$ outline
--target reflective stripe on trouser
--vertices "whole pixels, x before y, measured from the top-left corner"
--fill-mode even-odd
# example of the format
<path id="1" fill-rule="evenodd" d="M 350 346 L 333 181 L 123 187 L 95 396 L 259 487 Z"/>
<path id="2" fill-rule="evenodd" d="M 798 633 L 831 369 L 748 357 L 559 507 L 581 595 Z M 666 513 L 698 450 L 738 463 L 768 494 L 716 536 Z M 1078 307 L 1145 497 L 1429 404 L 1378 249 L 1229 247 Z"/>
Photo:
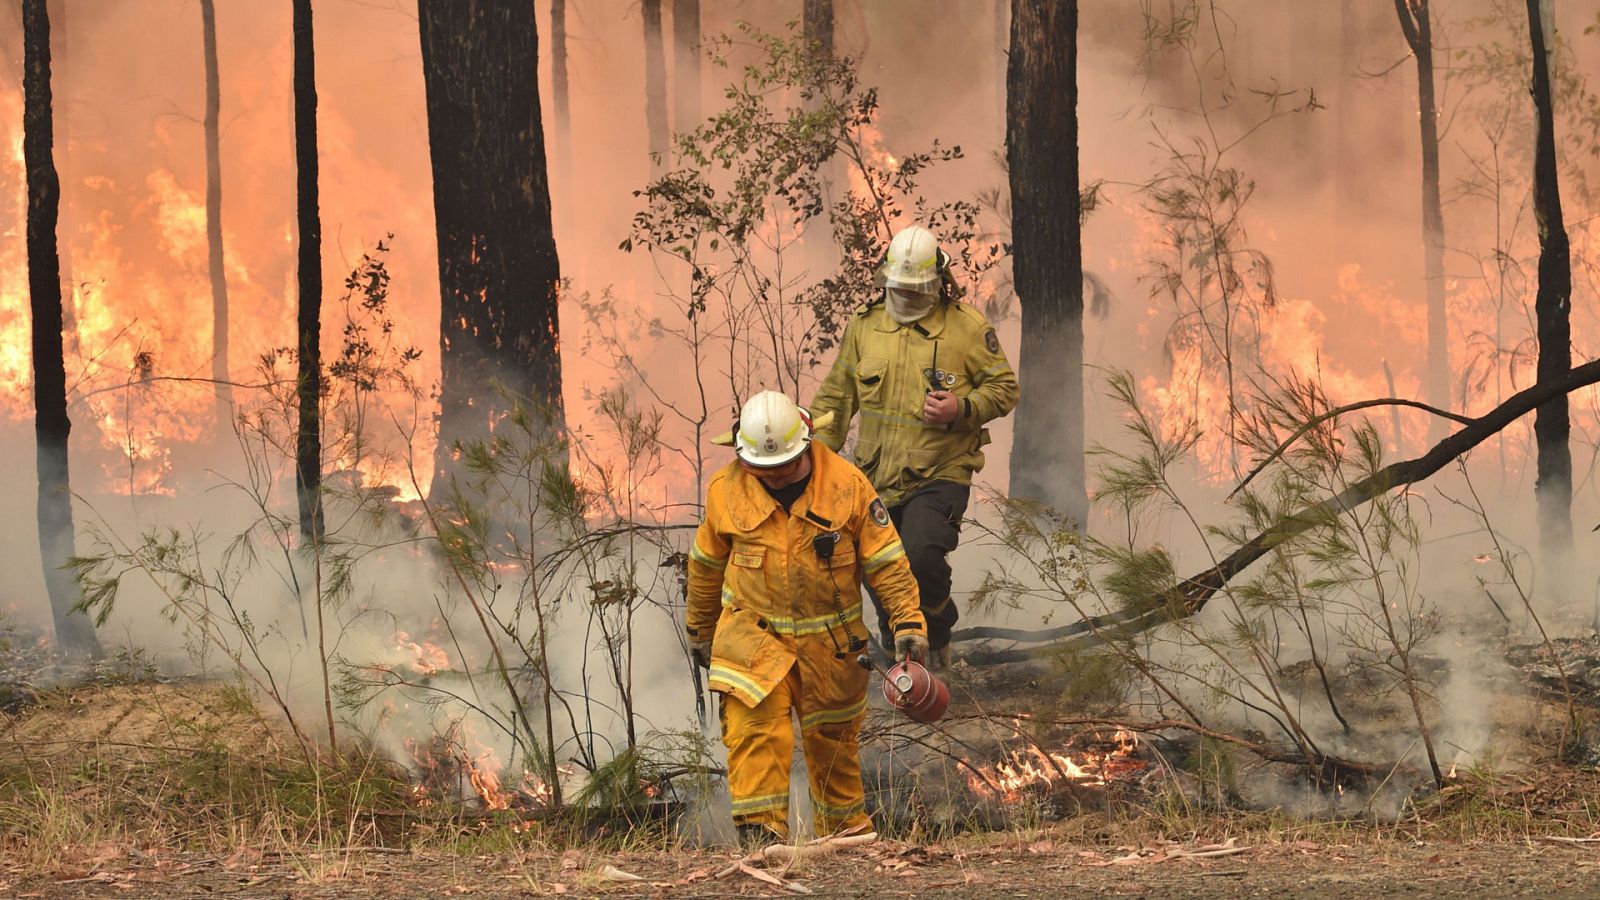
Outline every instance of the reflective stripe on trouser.
<path id="1" fill-rule="evenodd" d="M 752 708 L 727 693 L 721 699 L 723 740 L 728 749 L 728 780 L 735 824 L 763 824 L 787 837 L 789 782 L 794 736 L 792 714 L 800 713 L 802 749 L 807 768 L 817 833 L 826 835 L 866 822 L 857 740 L 865 708 L 865 698 L 837 709 L 810 710 L 797 701 L 803 689 L 797 664 L 761 703 Z"/>
<path id="2" fill-rule="evenodd" d="M 927 622 L 930 645 L 935 649 L 948 644 L 951 632 L 960 615 L 951 597 L 952 571 L 945 555 L 955 549 L 959 541 L 959 526 L 969 502 L 970 485 L 935 480 L 908 495 L 900 504 L 889 509 L 890 516 L 898 531 L 919 590 L 921 609 Z M 888 615 L 877 595 L 869 590 L 869 595 L 877 611 L 883 644 L 892 654 L 893 642 Z"/>

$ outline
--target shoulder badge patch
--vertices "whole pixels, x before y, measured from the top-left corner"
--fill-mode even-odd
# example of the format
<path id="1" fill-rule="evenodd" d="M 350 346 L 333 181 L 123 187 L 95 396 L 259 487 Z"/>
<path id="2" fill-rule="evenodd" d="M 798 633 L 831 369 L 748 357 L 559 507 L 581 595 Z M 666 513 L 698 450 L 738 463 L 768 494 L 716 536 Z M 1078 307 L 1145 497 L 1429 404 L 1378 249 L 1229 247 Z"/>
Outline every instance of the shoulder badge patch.
<path id="1" fill-rule="evenodd" d="M 991 328 L 987 330 L 984 336 L 984 342 L 986 347 L 991 354 L 998 354 L 1001 350 L 995 330 Z"/>
<path id="2" fill-rule="evenodd" d="M 881 499 L 874 498 L 869 507 L 869 513 L 873 521 L 880 527 L 887 527 L 890 523 L 890 517 Z"/>

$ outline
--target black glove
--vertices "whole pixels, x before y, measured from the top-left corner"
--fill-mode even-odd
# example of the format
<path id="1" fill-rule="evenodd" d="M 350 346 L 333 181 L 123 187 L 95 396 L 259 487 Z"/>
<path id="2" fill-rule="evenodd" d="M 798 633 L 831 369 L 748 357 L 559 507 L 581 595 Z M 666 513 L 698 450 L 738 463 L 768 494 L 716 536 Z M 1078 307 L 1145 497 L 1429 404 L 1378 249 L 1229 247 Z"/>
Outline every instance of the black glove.
<path id="1" fill-rule="evenodd" d="M 709 668 L 711 663 L 711 655 L 712 641 L 708 639 L 703 641 L 690 641 L 689 648 L 692 661 L 701 668 Z"/>

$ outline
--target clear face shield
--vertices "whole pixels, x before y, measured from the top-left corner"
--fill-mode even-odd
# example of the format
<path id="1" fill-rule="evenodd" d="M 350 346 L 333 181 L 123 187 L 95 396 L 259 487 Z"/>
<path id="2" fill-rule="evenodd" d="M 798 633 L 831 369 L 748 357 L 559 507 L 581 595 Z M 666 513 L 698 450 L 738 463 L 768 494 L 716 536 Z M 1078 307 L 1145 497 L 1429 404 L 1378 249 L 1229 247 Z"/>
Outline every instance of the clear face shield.
<path id="1" fill-rule="evenodd" d="M 886 287 L 886 307 L 889 314 L 899 324 L 908 325 L 921 319 L 931 312 L 938 300 L 937 283 L 934 284 L 935 292 L 927 293 L 896 287 Z"/>

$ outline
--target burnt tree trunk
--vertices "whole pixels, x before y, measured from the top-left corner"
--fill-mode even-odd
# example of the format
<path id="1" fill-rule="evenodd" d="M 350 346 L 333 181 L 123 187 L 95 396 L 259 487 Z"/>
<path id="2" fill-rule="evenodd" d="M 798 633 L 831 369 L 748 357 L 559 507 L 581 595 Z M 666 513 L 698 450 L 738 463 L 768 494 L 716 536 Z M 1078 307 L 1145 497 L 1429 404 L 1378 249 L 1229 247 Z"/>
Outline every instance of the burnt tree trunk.
<path id="1" fill-rule="evenodd" d="M 200 0 L 202 19 L 206 89 L 204 128 L 207 168 L 206 204 L 209 272 L 212 291 L 212 378 L 215 383 L 220 422 L 224 427 L 231 418 L 232 393 L 229 381 L 229 316 L 221 215 L 220 124 L 220 92 L 215 11 L 215 0 Z"/>
<path id="2" fill-rule="evenodd" d="M 508 411 L 492 381 L 546 411 L 551 431 L 562 429 L 558 304 L 559 263 L 554 239 L 537 73 L 537 35 L 532 3 L 462 5 L 448 0 L 419 0 L 419 20 L 427 106 L 441 290 L 440 429 L 433 488 L 450 475 L 457 442 L 482 440 Z"/>
<path id="3" fill-rule="evenodd" d="M 69 73 L 70 51 L 67 0 L 51 0 L 47 4 L 53 50 L 51 65 L 52 80 L 63 88 L 60 100 L 67 111 L 54 124 L 59 143 L 53 143 L 54 160 L 59 180 L 68 184 L 73 183 L 72 128 L 71 101 L 66 91 L 73 82 Z M 73 256 L 70 240 L 62 240 L 60 236 L 74 234 L 76 225 L 72 204 L 63 198 L 56 228 L 60 281 L 63 286 L 62 306 L 64 357 L 81 358 L 81 347 L 78 311 L 80 304 L 80 286 L 74 273 Z"/>
<path id="4" fill-rule="evenodd" d="M 683 132 L 694 128 L 700 123 L 701 113 L 700 0 L 674 0 L 672 8 L 674 59 L 674 104 L 673 119 L 676 131 Z"/>
<path id="5" fill-rule="evenodd" d="M 1570 243 L 1564 225 L 1558 180 L 1548 42 L 1554 31 L 1553 0 L 1527 0 L 1532 54 L 1532 91 L 1536 113 L 1536 138 L 1533 194 L 1540 250 L 1535 311 L 1538 342 L 1537 384 L 1547 384 L 1563 378 L 1571 368 L 1570 315 L 1571 291 Z M 1537 456 L 1536 498 L 1539 515 L 1541 550 L 1546 559 L 1558 562 L 1570 553 L 1573 541 L 1571 519 L 1572 468 L 1569 438 L 1570 426 L 1568 398 L 1564 393 L 1538 407 L 1534 427 Z"/>
<path id="6" fill-rule="evenodd" d="M 1017 374 L 1022 385 L 1021 399 L 1013 417 L 1015 439 L 1010 464 L 1010 495 L 1034 499 L 1052 506 L 1081 528 L 1087 520 L 1087 504 L 1083 434 L 1083 309 L 1076 72 L 1077 0 L 1013 0 L 1007 86 L 1007 156 L 1011 196 L 1013 280 L 1021 309 L 1022 341 Z"/>
<path id="7" fill-rule="evenodd" d="M 1425 393 L 1429 404 L 1441 409 L 1450 409 L 1450 367 L 1448 353 L 1448 329 L 1444 276 L 1444 232 L 1440 188 L 1440 154 L 1429 0 L 1393 0 L 1404 36 L 1416 62 L 1422 164 L 1422 218 L 1424 246 L 1425 285 L 1427 302 L 1427 351 Z M 1436 417 L 1431 422 L 1431 435 L 1435 440 L 1443 432 Z"/>
<path id="8" fill-rule="evenodd" d="M 50 62 L 50 26 L 45 0 L 26 0 L 22 3 L 24 54 L 24 99 L 23 144 L 27 197 L 26 247 L 30 301 L 38 490 L 37 514 L 43 573 L 59 645 L 64 649 L 99 654 L 99 645 L 87 615 L 73 613 L 80 595 L 66 566 L 76 552 L 68 453 L 71 423 L 68 415 L 62 329 L 62 296 L 56 231 L 59 217 L 60 185 L 53 157 L 53 105 Z"/>
<path id="9" fill-rule="evenodd" d="M 994 67 L 994 95 L 995 109 L 1003 116 L 1006 108 L 1007 94 L 1007 80 L 1010 34 L 1010 0 L 992 0 Z"/>
<path id="10" fill-rule="evenodd" d="M 295 149 L 297 168 L 298 279 L 298 374 L 297 378 L 298 420 L 296 451 L 296 484 L 301 534 L 309 541 L 319 540 L 323 534 L 320 498 L 320 310 L 322 287 L 320 243 L 319 184 L 316 120 L 317 109 L 311 0 L 293 0 L 293 71 L 295 122 Z"/>
<path id="11" fill-rule="evenodd" d="M 832 0 L 803 0 L 802 35 L 806 48 L 823 56 L 832 57 L 835 52 L 835 35 L 834 10 Z"/>
<path id="12" fill-rule="evenodd" d="M 555 157 L 559 172 L 569 172 L 571 157 L 571 139 L 570 96 L 567 43 L 567 0 L 551 0 L 551 45 L 552 91 L 554 122 Z M 563 176 L 563 202 L 566 198 L 565 176 Z"/>
<path id="13" fill-rule="evenodd" d="M 662 16 L 662 0 L 642 0 L 641 7 L 643 25 L 646 115 L 650 158 L 653 171 L 663 164 L 666 158 L 669 137 L 668 130 L 667 97 Z"/>

